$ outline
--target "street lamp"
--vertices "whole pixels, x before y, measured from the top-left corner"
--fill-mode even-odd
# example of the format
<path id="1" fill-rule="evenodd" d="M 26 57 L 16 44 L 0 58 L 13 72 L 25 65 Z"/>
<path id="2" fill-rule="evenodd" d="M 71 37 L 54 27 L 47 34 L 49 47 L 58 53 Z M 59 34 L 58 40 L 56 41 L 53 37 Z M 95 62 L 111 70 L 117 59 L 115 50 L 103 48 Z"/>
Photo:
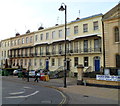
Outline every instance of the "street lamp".
<path id="1" fill-rule="evenodd" d="M 30 65 L 30 61 L 28 64 L 27 76 L 27 82 L 29 82 L 29 75 Z"/>
<path id="2" fill-rule="evenodd" d="M 65 49 L 64 62 L 64 87 L 66 88 L 67 87 L 66 82 L 66 73 L 67 67 L 66 54 L 66 31 L 67 17 L 67 13 L 66 15 L 67 10 L 67 6 L 63 3 L 62 3 L 60 8 L 57 10 L 62 11 L 66 10 L 65 11 L 65 39 L 64 43 L 65 45 Z M 63 7 L 63 5 L 64 5 L 64 6 Z"/>

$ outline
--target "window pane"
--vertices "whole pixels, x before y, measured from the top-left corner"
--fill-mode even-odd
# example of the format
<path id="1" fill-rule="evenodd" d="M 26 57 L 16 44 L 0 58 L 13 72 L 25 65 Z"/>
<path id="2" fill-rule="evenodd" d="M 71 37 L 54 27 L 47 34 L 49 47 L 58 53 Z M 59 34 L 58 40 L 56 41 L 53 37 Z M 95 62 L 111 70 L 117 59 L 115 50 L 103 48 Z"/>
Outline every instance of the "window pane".
<path id="1" fill-rule="evenodd" d="M 88 52 L 88 40 L 84 40 L 84 52 Z"/>
<path id="2" fill-rule="evenodd" d="M 74 29 L 74 34 L 77 34 L 78 32 L 78 26 L 75 26 Z"/>
<path id="3" fill-rule="evenodd" d="M 25 59 L 25 66 L 27 66 L 27 59 Z"/>
<path id="4" fill-rule="evenodd" d="M 22 38 L 22 44 L 24 44 L 24 38 Z"/>
<path id="5" fill-rule="evenodd" d="M 28 37 L 26 37 L 26 43 L 28 43 Z"/>
<path id="6" fill-rule="evenodd" d="M 43 34 L 40 35 L 40 40 L 43 40 Z"/>
<path id="7" fill-rule="evenodd" d="M 67 28 L 67 34 L 65 35 L 70 36 L 70 28 Z"/>
<path id="8" fill-rule="evenodd" d="M 100 42 L 101 43 L 100 41 L 102 40 L 98 39 L 94 39 L 94 51 L 100 51 L 100 44 L 101 46 Z"/>
<path id="9" fill-rule="evenodd" d="M 46 40 L 50 39 L 49 38 L 49 33 L 46 33 Z"/>
<path id="10" fill-rule="evenodd" d="M 88 32 L 88 24 L 83 24 L 83 32 Z"/>
<path id="11" fill-rule="evenodd" d="M 52 39 L 56 38 L 55 37 L 55 31 L 53 31 L 52 34 Z"/>
<path id="12" fill-rule="evenodd" d="M 37 64 L 36 59 L 34 59 L 34 64 L 36 67 Z"/>
<path id="13" fill-rule="evenodd" d="M 74 42 L 74 52 L 77 53 L 78 53 L 78 42 Z"/>
<path id="14" fill-rule="evenodd" d="M 42 59 L 40 59 L 39 62 L 40 62 L 40 66 L 42 66 Z"/>
<path id="15" fill-rule="evenodd" d="M 52 66 L 55 66 L 55 59 L 53 57 L 52 62 Z"/>
<path id="16" fill-rule="evenodd" d="M 61 66 L 62 64 L 61 65 L 62 59 L 60 58 L 58 58 L 58 66 Z"/>
<path id="17" fill-rule="evenodd" d="M 93 23 L 94 30 L 97 30 L 98 28 L 98 21 L 94 22 Z"/>
<path id="18" fill-rule="evenodd" d="M 74 66 L 77 66 L 78 64 L 78 57 L 74 57 Z"/>
<path id="19" fill-rule="evenodd" d="M 62 36 L 62 30 L 59 30 L 59 38 L 63 37 Z"/>
<path id="20" fill-rule="evenodd" d="M 84 57 L 84 66 L 87 67 L 88 67 L 88 57 Z"/>
<path id="21" fill-rule="evenodd" d="M 30 43 L 32 43 L 33 37 L 31 35 L 30 39 Z"/>
<path id="22" fill-rule="evenodd" d="M 38 35 L 35 35 L 35 41 L 39 40 L 38 39 Z"/>
<path id="23" fill-rule="evenodd" d="M 120 40 L 120 38 L 119 35 L 120 37 L 119 32 L 119 28 L 117 26 L 114 30 L 115 36 L 115 42 L 119 42 Z"/>

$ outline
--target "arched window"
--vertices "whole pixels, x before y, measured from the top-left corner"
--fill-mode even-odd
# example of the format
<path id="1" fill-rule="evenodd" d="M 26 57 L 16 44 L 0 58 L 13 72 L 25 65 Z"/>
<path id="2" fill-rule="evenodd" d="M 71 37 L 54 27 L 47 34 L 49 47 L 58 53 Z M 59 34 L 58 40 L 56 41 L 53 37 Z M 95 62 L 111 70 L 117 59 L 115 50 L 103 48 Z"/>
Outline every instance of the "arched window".
<path id="1" fill-rule="evenodd" d="M 114 32 L 115 38 L 115 42 L 119 42 L 120 41 L 119 32 L 119 28 L 117 27 L 115 27 Z"/>

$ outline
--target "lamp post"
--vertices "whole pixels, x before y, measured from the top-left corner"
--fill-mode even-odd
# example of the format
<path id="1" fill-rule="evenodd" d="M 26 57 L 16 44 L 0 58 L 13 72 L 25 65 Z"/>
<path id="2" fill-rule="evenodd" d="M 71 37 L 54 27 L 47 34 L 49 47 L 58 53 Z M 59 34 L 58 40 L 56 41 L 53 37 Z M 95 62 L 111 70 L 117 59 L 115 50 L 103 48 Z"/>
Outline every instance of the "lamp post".
<path id="1" fill-rule="evenodd" d="M 64 39 L 65 49 L 64 62 L 64 87 L 66 88 L 67 87 L 66 82 L 66 72 L 67 68 L 66 55 L 66 31 L 67 17 L 67 13 L 66 15 L 67 11 L 67 7 L 63 2 L 58 10 L 60 11 L 64 11 L 65 9 L 65 41 Z M 64 8 L 63 6 L 64 4 Z"/>
<path id="2" fill-rule="evenodd" d="M 30 61 L 28 64 L 27 76 L 27 82 L 29 82 L 29 75 L 30 65 Z"/>

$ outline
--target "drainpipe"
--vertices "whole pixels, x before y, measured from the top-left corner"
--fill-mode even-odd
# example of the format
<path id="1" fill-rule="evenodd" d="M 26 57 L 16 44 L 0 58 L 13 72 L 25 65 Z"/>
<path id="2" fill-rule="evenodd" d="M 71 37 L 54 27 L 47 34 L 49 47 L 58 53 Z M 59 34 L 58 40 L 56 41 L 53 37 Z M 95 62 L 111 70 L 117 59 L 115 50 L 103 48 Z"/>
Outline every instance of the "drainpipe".
<path id="1" fill-rule="evenodd" d="M 106 67 L 105 62 L 105 41 L 104 28 L 104 23 L 102 19 L 102 28 L 103 40 L 103 63 L 104 67 L 103 65 L 104 69 Z M 103 19 L 103 16 L 102 17 Z"/>

